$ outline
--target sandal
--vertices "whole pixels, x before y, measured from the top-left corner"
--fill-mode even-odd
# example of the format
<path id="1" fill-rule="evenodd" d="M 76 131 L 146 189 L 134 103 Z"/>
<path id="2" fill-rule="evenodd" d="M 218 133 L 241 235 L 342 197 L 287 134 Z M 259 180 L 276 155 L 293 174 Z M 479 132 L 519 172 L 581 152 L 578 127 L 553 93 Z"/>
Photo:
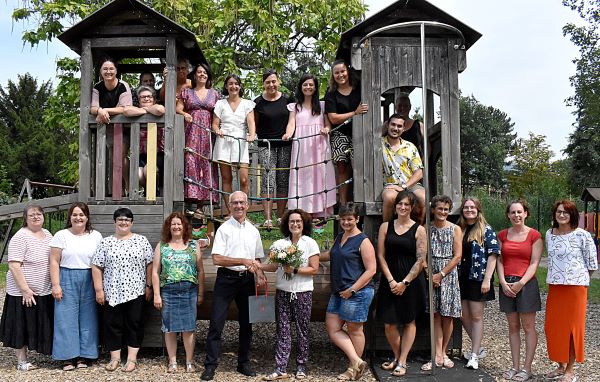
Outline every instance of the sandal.
<path id="1" fill-rule="evenodd" d="M 135 371 L 137 366 L 137 360 L 127 359 L 126 363 L 123 366 L 121 370 L 124 372 L 128 372 L 127 373 Z M 129 367 L 132 365 L 134 367 Z"/>
<path id="2" fill-rule="evenodd" d="M 38 367 L 34 365 L 27 361 L 23 361 L 23 362 L 18 363 L 17 368 L 18 371 L 27 371 L 36 370 L 37 368 Z"/>
<path id="3" fill-rule="evenodd" d="M 195 367 L 193 363 L 193 361 L 186 361 L 186 373 L 194 373 L 196 371 Z"/>
<path id="4" fill-rule="evenodd" d="M 546 374 L 545 373 L 545 378 L 548 379 L 556 379 L 563 376 L 565 374 L 565 370 L 563 367 L 559 366 L 556 369 Z"/>
<path id="5" fill-rule="evenodd" d="M 394 359 L 393 361 L 386 361 L 381 364 L 381 369 L 389 371 L 395 369 L 398 363 L 398 359 Z"/>
<path id="6" fill-rule="evenodd" d="M 272 373 L 268 375 L 264 376 L 263 376 L 262 380 L 265 381 L 272 381 L 289 378 L 289 376 L 288 374 L 284 372 L 280 372 L 276 370 Z"/>
<path id="7" fill-rule="evenodd" d="M 337 378 L 338 380 L 347 381 L 351 381 L 356 379 L 355 376 L 355 369 L 354 369 L 351 367 L 350 367 L 343 373 L 338 375 Z"/>
<path id="8" fill-rule="evenodd" d="M 77 369 L 81 369 L 88 368 L 88 364 L 87 363 L 84 359 L 80 358 L 81 359 L 78 359 L 76 363 L 76 367 Z"/>
<path id="9" fill-rule="evenodd" d="M 173 362 L 168 364 L 167 373 L 176 373 L 177 371 L 177 363 L 175 362 Z"/>
<path id="10" fill-rule="evenodd" d="M 400 363 L 399 362 L 395 369 L 391 372 L 391 375 L 399 377 L 399 376 L 403 376 L 406 374 L 407 370 L 406 371 L 407 366 Z"/>
<path id="11" fill-rule="evenodd" d="M 512 379 L 513 381 L 522 382 L 528 381 L 532 376 L 533 375 L 525 370 L 522 370 L 520 371 L 514 375 Z"/>
<path id="12" fill-rule="evenodd" d="M 355 379 L 353 380 L 357 380 L 361 379 L 368 365 L 366 361 L 361 360 L 359 361 L 358 361 L 356 365 L 353 366 L 353 368 L 355 372 Z"/>
<path id="13" fill-rule="evenodd" d="M 454 367 L 454 362 L 446 355 L 444 355 L 444 357 L 442 365 L 444 368 L 448 368 L 449 369 Z"/>
<path id="14" fill-rule="evenodd" d="M 111 359 L 108 364 L 105 365 L 105 370 L 109 371 L 111 372 L 116 370 L 120 365 L 120 359 Z"/>
<path id="15" fill-rule="evenodd" d="M 63 364 L 62 369 L 64 371 L 70 371 L 75 370 L 76 367 L 73 361 L 71 360 L 72 361 L 68 361 Z"/>
<path id="16" fill-rule="evenodd" d="M 514 368 L 511 368 L 503 372 L 502 377 L 506 380 L 512 380 L 518 372 L 519 371 Z"/>
<path id="17" fill-rule="evenodd" d="M 578 377 L 571 373 L 567 374 L 566 372 L 560 379 L 559 382 L 576 382 L 578 379 Z"/>
<path id="18" fill-rule="evenodd" d="M 307 376 L 305 372 L 301 370 L 298 370 L 295 375 L 296 379 L 303 379 L 307 377 L 305 376 Z"/>
<path id="19" fill-rule="evenodd" d="M 432 369 L 432 362 L 430 361 L 421 366 L 421 370 L 424 371 L 431 371 Z M 436 361 L 436 367 L 440 368 L 443 366 L 443 362 L 442 364 L 438 364 Z"/>

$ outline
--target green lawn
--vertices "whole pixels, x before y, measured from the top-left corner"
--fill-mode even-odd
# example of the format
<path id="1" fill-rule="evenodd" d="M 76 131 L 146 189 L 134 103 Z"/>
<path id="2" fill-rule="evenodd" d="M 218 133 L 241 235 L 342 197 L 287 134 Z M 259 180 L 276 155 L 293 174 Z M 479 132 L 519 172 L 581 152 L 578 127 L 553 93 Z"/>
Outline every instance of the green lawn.
<path id="1" fill-rule="evenodd" d="M 6 264 L 0 264 L 0 286 L 3 287 L 5 286 L 6 280 L 6 273 L 8 269 L 8 265 Z"/>

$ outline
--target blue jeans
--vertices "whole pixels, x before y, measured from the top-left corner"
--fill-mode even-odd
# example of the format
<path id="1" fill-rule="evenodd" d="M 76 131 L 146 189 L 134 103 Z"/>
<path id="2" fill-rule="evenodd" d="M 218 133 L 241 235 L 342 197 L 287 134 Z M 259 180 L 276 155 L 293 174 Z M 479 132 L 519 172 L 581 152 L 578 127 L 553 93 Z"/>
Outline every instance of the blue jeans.
<path id="1" fill-rule="evenodd" d="M 331 295 L 327 308 L 327 313 L 337 314 L 341 320 L 349 322 L 366 322 L 368 317 L 369 308 L 374 296 L 374 288 L 370 287 L 365 287 L 356 292 L 355 295 L 347 299 L 341 298 L 337 292 Z"/>
<path id="2" fill-rule="evenodd" d="M 98 358 L 98 319 L 94 288 L 90 269 L 72 269 L 60 267 L 60 285 L 62 289 L 63 296 L 61 301 L 55 301 L 52 357 L 56 360 L 68 360 L 78 357 L 93 359 Z"/>

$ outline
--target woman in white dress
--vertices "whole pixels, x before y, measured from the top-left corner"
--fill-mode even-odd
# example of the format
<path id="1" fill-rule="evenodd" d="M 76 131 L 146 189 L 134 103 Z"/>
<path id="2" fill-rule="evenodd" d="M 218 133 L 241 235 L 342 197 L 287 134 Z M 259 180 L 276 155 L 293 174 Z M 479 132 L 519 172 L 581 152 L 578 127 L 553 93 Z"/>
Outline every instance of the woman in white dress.
<path id="1" fill-rule="evenodd" d="M 218 101 L 215 106 L 212 124 L 212 130 L 217 136 L 213 153 L 213 160 L 218 161 L 222 180 L 222 189 L 228 194 L 232 192 L 232 165 L 238 166 L 238 180 L 240 190 L 248 195 L 248 166 L 249 162 L 248 143 L 254 141 L 256 137 L 256 131 L 253 110 L 255 105 L 253 101 L 242 98 L 244 90 L 240 79 L 237 75 L 231 74 L 225 78 L 223 92 L 226 98 Z M 226 195 L 224 199 L 227 211 L 229 211 L 228 198 Z"/>

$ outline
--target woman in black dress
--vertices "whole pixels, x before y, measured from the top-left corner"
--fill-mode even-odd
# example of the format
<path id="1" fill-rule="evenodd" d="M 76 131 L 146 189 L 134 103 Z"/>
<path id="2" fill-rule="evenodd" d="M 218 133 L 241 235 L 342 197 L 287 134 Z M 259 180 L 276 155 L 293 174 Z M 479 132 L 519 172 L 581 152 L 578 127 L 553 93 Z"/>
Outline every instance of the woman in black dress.
<path id="1" fill-rule="evenodd" d="M 385 222 L 380 226 L 377 255 L 382 274 L 378 295 L 377 312 L 378 318 L 384 321 L 386 337 L 394 353 L 394 361 L 382 363 L 382 368 L 386 370 L 392 370 L 392 375 L 401 376 L 406 374 L 406 359 L 415 339 L 416 329 L 415 320 L 418 314 L 424 311 L 426 298 L 425 293 L 425 280 L 422 271 L 427 251 L 427 237 L 425 228 L 411 219 L 411 213 L 417 202 L 416 197 L 412 191 L 404 190 L 398 194 L 395 200 L 395 211 L 397 218 L 390 222 Z M 403 325 L 403 332 L 401 337 L 397 325 Z"/>

